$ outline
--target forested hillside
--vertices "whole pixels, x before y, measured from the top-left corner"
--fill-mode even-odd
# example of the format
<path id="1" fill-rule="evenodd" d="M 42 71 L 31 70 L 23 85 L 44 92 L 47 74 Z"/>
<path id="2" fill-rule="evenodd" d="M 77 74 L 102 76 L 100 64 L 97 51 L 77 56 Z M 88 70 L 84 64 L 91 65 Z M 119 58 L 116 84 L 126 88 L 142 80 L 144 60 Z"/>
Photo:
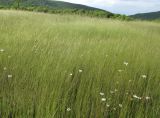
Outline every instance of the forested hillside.
<path id="1" fill-rule="evenodd" d="M 32 11 L 44 12 L 51 13 L 70 14 L 74 14 L 83 15 L 94 17 L 109 18 L 113 18 L 125 20 L 131 20 L 130 18 L 124 15 L 114 14 L 110 12 L 104 10 L 91 7 L 83 5 L 70 3 L 66 2 L 59 1 L 43 0 L 0 0 L 0 8 L 6 9 L 10 8 L 15 9 L 27 10 Z"/>
<path id="2" fill-rule="evenodd" d="M 160 19 L 160 11 L 157 12 L 145 13 L 143 13 L 130 16 L 137 19 L 148 20 L 155 20 Z"/>

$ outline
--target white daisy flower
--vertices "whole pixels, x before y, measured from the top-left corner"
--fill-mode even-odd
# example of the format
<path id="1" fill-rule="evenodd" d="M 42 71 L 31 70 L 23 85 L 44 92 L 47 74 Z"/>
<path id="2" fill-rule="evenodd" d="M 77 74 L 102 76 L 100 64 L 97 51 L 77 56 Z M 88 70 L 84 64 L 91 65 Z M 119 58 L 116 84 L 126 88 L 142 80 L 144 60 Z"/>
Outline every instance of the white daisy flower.
<path id="1" fill-rule="evenodd" d="M 141 75 L 142 78 L 146 79 L 148 77 L 145 75 Z"/>
<path id="2" fill-rule="evenodd" d="M 12 75 L 8 75 L 8 78 L 12 78 Z"/>
<path id="3" fill-rule="evenodd" d="M 104 101 L 102 102 L 106 101 L 106 98 L 102 98 L 101 101 Z"/>
<path id="4" fill-rule="evenodd" d="M 127 66 L 128 66 L 129 63 L 127 62 L 122 63 Z"/>
<path id="5" fill-rule="evenodd" d="M 99 93 L 101 94 L 99 95 L 104 96 L 104 93 L 102 92 Z"/>
<path id="6" fill-rule="evenodd" d="M 79 69 L 79 73 L 82 73 L 82 71 L 83 70 Z"/>
<path id="7" fill-rule="evenodd" d="M 108 107 L 110 107 L 110 105 L 108 104 L 105 105 Z"/>
<path id="8" fill-rule="evenodd" d="M 122 104 L 118 104 L 120 105 L 118 106 L 122 108 Z"/>
<path id="9" fill-rule="evenodd" d="M 141 100 L 143 98 L 136 96 L 138 95 L 133 95 L 133 99 L 134 98 Z"/>
<path id="10" fill-rule="evenodd" d="M 70 110 L 71 112 L 71 108 L 67 108 L 68 113 Z"/>
<path id="11" fill-rule="evenodd" d="M 2 69 L 7 70 L 7 68 L 5 67 Z"/>
<path id="12" fill-rule="evenodd" d="M 0 49 L 0 52 L 4 52 L 4 49 Z"/>
<path id="13" fill-rule="evenodd" d="M 118 72 L 122 72 L 124 70 L 119 69 Z"/>
<path id="14" fill-rule="evenodd" d="M 152 99 L 148 96 L 144 98 L 147 100 Z"/>

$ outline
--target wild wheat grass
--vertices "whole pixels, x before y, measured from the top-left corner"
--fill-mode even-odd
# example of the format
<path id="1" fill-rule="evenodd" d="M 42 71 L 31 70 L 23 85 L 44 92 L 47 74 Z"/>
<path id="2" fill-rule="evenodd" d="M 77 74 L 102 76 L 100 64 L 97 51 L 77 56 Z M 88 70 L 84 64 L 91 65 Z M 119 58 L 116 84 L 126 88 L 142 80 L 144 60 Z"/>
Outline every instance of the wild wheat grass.
<path id="1" fill-rule="evenodd" d="M 18 11 L 1 11 L 0 12 L 0 117 L 5 118 L 9 117 L 22 118 L 119 118 L 158 118 L 160 115 L 160 45 L 160 24 L 151 22 L 134 21 L 130 22 L 105 19 L 101 19 L 68 15 L 56 15 Z"/>

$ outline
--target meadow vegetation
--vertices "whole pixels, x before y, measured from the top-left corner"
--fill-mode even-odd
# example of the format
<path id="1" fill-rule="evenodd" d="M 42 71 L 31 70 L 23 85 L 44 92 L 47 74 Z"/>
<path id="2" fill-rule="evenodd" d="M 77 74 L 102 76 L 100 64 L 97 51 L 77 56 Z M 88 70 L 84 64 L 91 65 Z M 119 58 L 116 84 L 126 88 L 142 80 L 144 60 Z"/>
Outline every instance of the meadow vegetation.
<path id="1" fill-rule="evenodd" d="M 121 21 L 108 19 L 83 17 L 76 15 L 60 15 L 37 13 L 18 11 L 1 10 L 0 13 L 0 117 L 3 118 L 85 118 L 158 118 L 160 115 L 160 60 L 160 24 L 155 22 L 135 21 Z"/>

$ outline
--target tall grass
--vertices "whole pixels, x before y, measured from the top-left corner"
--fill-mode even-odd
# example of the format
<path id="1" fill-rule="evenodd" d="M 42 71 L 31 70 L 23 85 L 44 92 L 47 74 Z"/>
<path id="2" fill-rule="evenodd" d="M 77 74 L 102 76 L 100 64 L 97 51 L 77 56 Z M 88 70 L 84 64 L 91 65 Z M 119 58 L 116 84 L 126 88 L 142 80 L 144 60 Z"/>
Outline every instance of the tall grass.
<path id="1" fill-rule="evenodd" d="M 160 24 L 151 22 L 146 22 L 134 21 L 130 22 L 102 19 L 65 15 L 54 15 L 16 11 L 1 11 L 0 12 L 0 117 L 5 118 L 62 118 L 119 118 L 158 118 L 160 115 L 160 60 Z"/>

